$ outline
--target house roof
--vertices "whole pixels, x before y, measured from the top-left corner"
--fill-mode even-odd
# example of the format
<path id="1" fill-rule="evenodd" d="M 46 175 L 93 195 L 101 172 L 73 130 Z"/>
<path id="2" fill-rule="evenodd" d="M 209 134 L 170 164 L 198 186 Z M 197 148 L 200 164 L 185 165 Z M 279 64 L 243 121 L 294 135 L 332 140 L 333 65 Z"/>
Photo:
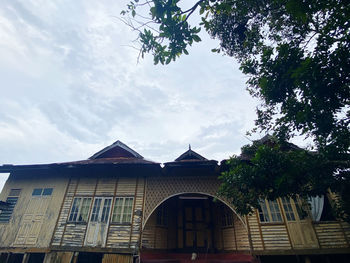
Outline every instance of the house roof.
<path id="1" fill-rule="evenodd" d="M 271 146 L 276 145 L 277 141 L 277 138 L 274 136 L 267 134 L 265 136 L 260 139 L 254 141 L 254 143 L 262 144 L 265 145 L 269 145 Z M 296 145 L 292 143 L 287 142 L 283 142 L 283 144 L 281 148 L 283 150 L 300 150 L 303 148 L 301 148 Z M 242 152 L 239 157 L 242 161 L 249 161 L 252 159 L 252 155 L 250 154 L 244 153 Z M 228 160 L 223 160 L 222 163 L 227 161 Z"/>
<path id="2" fill-rule="evenodd" d="M 143 159 L 143 157 L 135 151 L 120 141 L 118 139 L 117 141 L 112 144 L 113 145 L 108 146 L 96 153 L 88 159 L 92 160 L 104 158 L 130 158 Z"/>
<path id="3" fill-rule="evenodd" d="M 177 167 L 181 169 L 195 168 L 197 169 L 201 167 L 201 169 L 210 166 L 215 167 L 219 164 L 216 160 L 209 160 L 192 150 L 190 145 L 189 144 L 189 148 L 187 151 L 182 154 L 172 162 L 168 162 L 164 163 L 164 167 L 167 168 L 173 168 Z"/>
<path id="4" fill-rule="evenodd" d="M 208 160 L 199 154 L 192 150 L 190 145 L 189 144 L 189 149 L 178 157 L 179 158 L 175 159 L 175 162 L 192 161 L 208 161 Z"/>
<path id="5" fill-rule="evenodd" d="M 22 165 L 6 165 L 0 166 L 0 172 L 9 172 L 21 170 L 36 170 L 40 169 L 61 168 L 80 168 L 87 167 L 93 165 L 97 167 L 107 166 L 109 167 L 124 166 L 143 166 L 148 165 L 159 166 L 159 163 L 147 160 L 135 151 L 120 141 L 118 140 L 111 145 L 101 150 L 93 155 L 88 159 L 69 162 L 56 163 L 44 164 Z"/>

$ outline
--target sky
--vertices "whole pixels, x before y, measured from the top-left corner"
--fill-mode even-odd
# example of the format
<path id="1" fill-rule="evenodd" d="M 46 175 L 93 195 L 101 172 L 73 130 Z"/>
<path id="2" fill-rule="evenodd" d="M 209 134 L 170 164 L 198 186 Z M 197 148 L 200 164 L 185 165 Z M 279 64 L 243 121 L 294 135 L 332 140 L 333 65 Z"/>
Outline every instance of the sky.
<path id="1" fill-rule="evenodd" d="M 218 46 L 218 42 L 211 39 L 203 32 L 201 36 L 204 41 L 189 49 L 190 55 L 179 58 L 176 62 L 166 66 L 154 65 L 151 55 L 147 55 L 143 60 L 137 61 L 138 51 L 132 46 L 137 34 L 118 19 L 128 1 L 120 0 L 116 1 L 60 0 L 55 1 L 37 0 L 9 0 L 0 2 L 0 164 L 30 164 L 72 161 L 86 159 L 118 139 L 148 159 L 160 162 L 172 161 L 188 149 L 190 143 L 192 149 L 208 159 L 221 160 L 240 152 L 240 147 L 251 142 L 244 133 L 254 127 L 256 101 L 247 93 L 245 83 L 248 79 L 238 70 L 239 66 L 233 58 L 213 53 L 209 50 Z M 9 174 L 0 174 L 0 190 Z"/>

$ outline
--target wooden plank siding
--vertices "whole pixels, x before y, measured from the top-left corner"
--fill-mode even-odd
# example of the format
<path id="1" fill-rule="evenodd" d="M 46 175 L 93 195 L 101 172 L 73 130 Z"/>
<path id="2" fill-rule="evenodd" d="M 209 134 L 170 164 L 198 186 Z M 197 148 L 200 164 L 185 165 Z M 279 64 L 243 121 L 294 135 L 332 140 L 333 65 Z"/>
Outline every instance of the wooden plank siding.
<path id="1" fill-rule="evenodd" d="M 142 236 L 142 244 L 143 248 L 154 249 L 166 249 L 170 248 L 168 242 L 168 229 L 167 227 L 157 226 L 156 223 L 156 213 L 153 213 L 149 218 L 147 223 L 143 231 Z M 171 237 L 175 240 L 177 240 L 175 236 Z M 174 245 L 176 244 L 171 244 Z"/>
<path id="2" fill-rule="evenodd" d="M 72 223 L 74 224 L 67 224 L 65 230 L 62 241 L 61 245 L 63 246 L 70 247 L 79 247 L 83 245 L 84 241 L 85 233 L 87 228 L 87 224 L 76 224 Z"/>
<path id="3" fill-rule="evenodd" d="M 258 221 L 257 220 L 256 212 L 255 211 L 252 215 L 248 216 L 247 217 L 250 230 L 251 238 L 252 240 L 253 250 L 263 250 L 264 248 L 261 232 L 260 226 Z"/>
<path id="4" fill-rule="evenodd" d="M 82 196 L 92 196 L 95 192 L 96 187 L 98 179 L 96 178 L 80 178 L 79 183 L 76 190 L 75 195 Z"/>
<path id="5" fill-rule="evenodd" d="M 180 248 L 181 242 L 176 245 L 176 240 L 182 241 L 182 214 L 175 215 L 175 208 L 169 215 L 169 226 L 160 226 L 156 224 L 156 213 L 152 213 L 146 223 L 147 215 L 144 209 L 148 207 L 149 211 L 161 201 L 183 191 L 215 196 L 216 185 L 212 184 L 213 179 L 202 178 L 201 184 L 197 184 L 197 177 L 181 178 L 176 184 L 173 178 L 163 178 L 158 180 L 141 177 L 92 177 L 71 178 L 67 176 L 57 177 L 53 176 L 49 178 L 41 177 L 37 180 L 10 178 L 2 194 L 2 199 L 5 200 L 11 188 L 22 188 L 21 193 L 10 223 L 0 223 L 0 239 L 2 248 L 10 247 L 15 248 L 38 248 L 69 251 L 70 247 L 74 251 L 85 249 L 84 242 L 88 224 L 68 222 L 67 223 L 74 197 L 91 197 L 89 219 L 95 197 L 107 197 L 112 198 L 110 218 L 112 218 L 114 202 L 116 197 L 134 197 L 132 219 L 131 224 L 123 224 L 109 223 L 107 233 L 105 250 L 109 253 L 125 253 L 123 251 L 137 251 L 142 241 L 142 248 L 163 249 L 173 249 Z M 282 209 L 283 223 L 261 223 L 257 211 L 245 218 L 246 222 L 242 222 L 235 213 L 233 217 L 233 226 L 221 227 L 220 210 L 213 205 L 212 210 L 213 214 L 218 216 L 211 216 L 214 224 L 214 235 L 215 248 L 221 251 L 250 251 L 257 254 L 291 251 L 296 253 L 303 250 L 316 251 L 325 251 L 350 248 L 350 226 L 347 222 L 333 221 L 326 222 L 296 221 L 288 222 Z M 41 209 L 44 216 L 42 229 L 37 227 L 38 237 L 32 238 L 21 234 L 20 227 L 29 212 L 33 211 L 37 212 Z M 35 199 L 32 195 L 33 188 L 53 187 L 53 196 L 41 199 Z M 297 230 L 307 237 L 303 242 L 297 240 Z M 106 262 L 116 256 L 106 256 Z M 316 246 L 310 244 L 314 237 Z M 251 245 L 249 241 L 248 228 L 250 233 Z M 157 196 L 157 188 L 161 190 Z M 150 199 L 145 198 L 147 192 Z M 146 224 L 142 231 L 142 223 Z M 210 238 L 207 242 L 212 242 Z"/>
<path id="6" fill-rule="evenodd" d="M 145 179 L 143 178 L 138 178 L 137 188 L 135 194 L 134 212 L 131 235 L 130 238 L 130 247 L 133 248 L 137 246 L 139 246 L 141 230 L 142 226 L 142 219 L 143 209 L 144 199 L 145 183 Z"/>
<path id="7" fill-rule="evenodd" d="M 321 248 L 342 248 L 349 247 L 349 245 L 346 238 L 348 237 L 350 229 L 346 228 L 344 229 L 341 224 L 341 222 L 319 222 L 314 224 L 316 233 L 320 244 Z M 346 225 L 346 223 L 343 224 Z"/>
<path id="8" fill-rule="evenodd" d="M 223 245 L 223 250 L 236 250 L 237 245 L 234 238 L 235 234 L 235 231 L 233 227 L 226 227 L 228 228 L 224 228 L 220 231 L 222 231 Z"/>
<path id="9" fill-rule="evenodd" d="M 142 235 L 142 247 L 147 248 L 156 248 L 155 239 L 155 230 L 156 216 L 154 212 L 149 218 L 143 230 Z"/>
<path id="10" fill-rule="evenodd" d="M 290 249 L 292 248 L 289 240 L 287 230 L 285 225 L 283 224 L 278 224 L 280 225 L 274 224 L 275 225 L 269 224 L 261 225 L 261 226 L 262 235 L 264 240 L 265 249 L 268 250 L 277 250 Z"/>
<path id="11" fill-rule="evenodd" d="M 133 261 L 133 257 L 129 255 L 113 254 L 104 254 L 102 261 L 102 263 L 114 263 L 118 262 L 119 263 L 132 263 Z"/>
<path id="12" fill-rule="evenodd" d="M 96 178 L 83 178 L 71 180 L 64 200 L 52 241 L 52 246 L 73 247 L 83 247 L 87 228 L 87 223 L 73 223 L 67 222 L 74 197 L 90 197 L 109 196 L 113 198 L 110 217 L 112 217 L 113 209 L 115 198 L 119 196 L 126 197 L 134 197 L 134 202 L 133 209 L 132 224 L 118 224 L 110 223 L 108 228 L 106 240 L 106 248 L 136 248 L 140 239 L 140 235 L 142 219 L 142 213 L 144 198 L 145 180 L 143 177 L 137 178 L 127 178 L 123 177 L 117 178 L 106 178 L 102 177 L 97 180 Z M 93 206 L 93 199 L 90 205 Z M 91 215 L 91 206 L 90 213 Z"/>
<path id="13" fill-rule="evenodd" d="M 58 176 L 57 174 L 53 173 L 49 175 L 39 170 L 36 175 L 28 175 L 24 173 L 12 173 L 9 177 L 0 196 L 0 200 L 6 200 L 12 188 L 13 189 L 20 189 L 18 199 L 9 222 L 0 222 L 0 248 L 16 248 L 20 247 L 28 249 L 34 248 L 35 249 L 40 248 L 45 249 L 49 247 L 54 229 L 59 215 L 59 211 L 64 197 L 65 190 L 69 180 L 68 176 L 62 175 Z M 53 188 L 52 195 L 42 196 L 44 195 L 32 195 L 34 189 L 43 189 L 46 188 Z"/>
<path id="14" fill-rule="evenodd" d="M 342 228 L 344 233 L 345 237 L 348 247 L 350 247 L 350 224 L 346 222 L 340 222 Z"/>
<path id="15" fill-rule="evenodd" d="M 95 195 L 98 196 L 114 196 L 115 184 L 117 179 L 115 178 L 103 178 L 99 179 L 96 189 L 96 191 Z"/>
<path id="16" fill-rule="evenodd" d="M 237 250 L 242 251 L 248 251 L 250 248 L 248 237 L 248 234 L 246 226 L 244 225 L 243 224 L 241 220 L 235 220 L 234 222 L 235 232 L 236 234 Z"/>
<path id="17" fill-rule="evenodd" d="M 73 252 L 49 252 L 51 253 L 47 253 L 44 259 L 43 263 L 71 263 L 73 256 Z"/>
<path id="18" fill-rule="evenodd" d="M 106 247 L 111 248 L 129 248 L 130 236 L 132 235 L 131 230 L 131 224 L 128 225 L 124 224 L 115 224 L 111 223 L 107 234 L 107 238 Z M 136 188 L 137 184 L 137 178 L 119 178 L 118 181 L 116 191 L 116 196 L 126 196 L 135 197 Z M 135 206 L 134 208 L 133 215 L 135 212 Z"/>
<path id="19" fill-rule="evenodd" d="M 60 246 L 62 241 L 63 234 L 64 234 L 68 217 L 71 207 L 75 192 L 77 188 L 78 183 L 78 179 L 71 179 L 69 183 L 65 198 L 64 199 L 63 204 L 54 233 L 52 241 L 52 245 L 55 246 Z"/>

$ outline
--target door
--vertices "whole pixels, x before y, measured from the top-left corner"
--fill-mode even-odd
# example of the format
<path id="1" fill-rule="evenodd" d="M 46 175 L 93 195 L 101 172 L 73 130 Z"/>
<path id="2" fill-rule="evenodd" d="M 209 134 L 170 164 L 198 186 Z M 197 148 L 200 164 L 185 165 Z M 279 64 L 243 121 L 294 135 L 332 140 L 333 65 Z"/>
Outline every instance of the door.
<path id="1" fill-rule="evenodd" d="M 37 197 L 33 197 L 30 201 L 26 209 L 26 211 L 21 222 L 21 224 L 14 243 L 16 245 L 34 245 L 36 244 L 43 225 L 46 212 L 50 199 L 50 198 Z"/>
<path id="2" fill-rule="evenodd" d="M 85 245 L 90 246 L 98 246 L 105 247 L 107 233 L 110 214 L 111 210 L 112 198 L 96 197 L 94 201 L 93 207 L 89 222 L 85 241 Z"/>
<path id="3" fill-rule="evenodd" d="M 304 215 L 301 211 L 301 208 L 297 209 L 302 205 L 296 200 L 289 199 L 284 197 L 281 201 L 282 201 L 283 209 L 286 216 L 287 222 L 286 222 L 292 243 L 294 248 L 318 248 L 318 243 L 317 239 L 312 223 L 311 219 L 307 217 L 307 214 Z"/>
<path id="4" fill-rule="evenodd" d="M 207 216 L 206 210 L 204 206 L 204 201 L 188 201 L 184 203 L 183 230 L 184 248 L 191 249 L 191 248 L 202 249 L 206 249 L 208 244 L 208 231 Z"/>

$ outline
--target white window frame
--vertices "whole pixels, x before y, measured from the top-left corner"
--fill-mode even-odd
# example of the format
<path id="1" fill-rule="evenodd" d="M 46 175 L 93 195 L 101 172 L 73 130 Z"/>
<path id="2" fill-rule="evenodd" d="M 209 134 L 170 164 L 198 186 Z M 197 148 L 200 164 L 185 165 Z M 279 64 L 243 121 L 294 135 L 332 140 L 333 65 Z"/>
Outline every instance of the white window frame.
<path id="1" fill-rule="evenodd" d="M 114 202 L 112 212 L 112 216 L 111 223 L 120 224 L 130 224 L 132 223 L 134 206 L 134 197 L 132 196 L 126 196 L 124 197 L 120 196 L 116 196 Z M 127 213 L 126 215 L 125 208 L 126 200 L 131 200 L 131 206 L 130 213 Z M 121 200 L 122 202 L 121 206 L 119 204 L 118 200 Z M 117 208 L 120 207 L 120 211 L 117 211 Z M 128 216 L 128 218 L 125 217 Z M 120 218 L 115 218 L 118 217 Z"/>
<path id="2" fill-rule="evenodd" d="M 68 222 L 83 223 L 87 223 L 88 221 L 91 205 L 92 201 L 92 197 L 75 197 L 73 200 L 72 206 L 68 217 Z M 87 207 L 88 205 L 88 207 L 85 214 L 82 215 L 83 207 L 84 200 L 89 200 Z M 79 199 L 80 199 L 80 203 L 77 205 L 74 203 Z"/>
<path id="3" fill-rule="evenodd" d="M 282 217 L 281 208 L 277 200 L 273 200 L 273 201 L 264 199 L 266 200 L 260 200 L 260 206 L 258 210 L 259 215 L 259 219 L 261 223 L 282 223 L 283 221 Z"/>
<path id="4" fill-rule="evenodd" d="M 282 197 L 281 200 L 284 211 L 286 218 L 287 221 L 296 221 L 296 214 L 294 210 L 294 200 L 290 198 L 286 197 Z"/>

